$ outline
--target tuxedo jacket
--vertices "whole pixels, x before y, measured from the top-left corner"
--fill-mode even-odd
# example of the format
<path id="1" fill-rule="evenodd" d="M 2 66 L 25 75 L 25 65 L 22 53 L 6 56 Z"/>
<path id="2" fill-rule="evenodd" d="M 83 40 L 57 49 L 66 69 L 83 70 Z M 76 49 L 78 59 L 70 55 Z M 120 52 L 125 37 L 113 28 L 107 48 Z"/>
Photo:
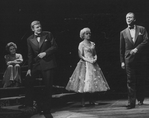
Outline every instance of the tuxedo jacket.
<path id="1" fill-rule="evenodd" d="M 127 64 L 131 63 L 135 62 L 134 61 L 139 63 L 140 62 L 144 60 L 141 60 L 145 57 L 147 50 L 146 48 L 148 43 L 148 36 L 147 32 L 145 28 L 141 26 L 135 25 L 135 41 L 132 40 L 129 28 L 128 27 L 122 31 L 120 33 L 120 59 L 121 63 L 123 62 Z M 136 54 L 135 55 L 131 55 L 130 52 L 130 51 L 135 48 L 139 49 L 138 50 Z"/>
<path id="2" fill-rule="evenodd" d="M 57 45 L 54 38 L 53 37 L 51 33 L 52 32 L 44 31 L 41 34 L 40 38 L 40 42 L 38 42 L 35 35 L 34 34 L 30 36 L 27 40 L 28 52 L 28 69 L 31 69 L 35 68 L 33 69 L 39 68 L 43 70 L 46 70 L 54 68 L 57 66 L 55 58 L 55 55 L 54 55 L 57 49 Z M 46 56 L 42 58 L 42 59 L 37 56 L 37 55 L 42 52 L 46 52 Z"/>

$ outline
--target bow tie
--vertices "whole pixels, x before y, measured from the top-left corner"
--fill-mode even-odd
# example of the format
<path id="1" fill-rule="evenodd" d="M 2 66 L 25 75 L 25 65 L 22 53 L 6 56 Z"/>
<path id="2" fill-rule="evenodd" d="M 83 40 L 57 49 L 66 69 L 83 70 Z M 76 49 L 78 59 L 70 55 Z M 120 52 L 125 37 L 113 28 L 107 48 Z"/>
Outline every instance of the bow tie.
<path id="1" fill-rule="evenodd" d="M 41 34 L 36 34 L 35 37 L 41 37 Z"/>
<path id="2" fill-rule="evenodd" d="M 130 26 L 129 29 L 134 29 L 134 26 Z"/>

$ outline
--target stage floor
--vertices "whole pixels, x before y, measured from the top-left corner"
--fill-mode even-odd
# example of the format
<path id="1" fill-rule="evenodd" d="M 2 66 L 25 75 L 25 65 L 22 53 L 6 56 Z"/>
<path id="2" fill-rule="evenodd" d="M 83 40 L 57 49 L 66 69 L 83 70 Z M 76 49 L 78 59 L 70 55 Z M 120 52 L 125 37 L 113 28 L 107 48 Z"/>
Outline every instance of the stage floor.
<path id="1" fill-rule="evenodd" d="M 140 106 L 137 105 L 136 108 L 132 109 L 126 109 L 127 100 L 108 100 L 96 101 L 100 104 L 95 106 L 90 106 L 82 107 L 81 108 L 80 103 L 72 103 L 65 107 L 61 108 L 56 111 L 52 113 L 54 117 L 55 118 L 149 118 L 149 98 L 148 98 L 144 100 L 144 105 Z"/>
<path id="2" fill-rule="evenodd" d="M 103 100 L 98 100 L 98 105 L 92 106 L 88 105 L 88 102 L 86 102 L 86 106 L 84 107 L 82 107 L 80 102 L 78 101 L 73 102 L 70 101 L 63 104 L 59 103 L 56 104 L 60 104 L 54 107 L 51 111 L 52 114 L 54 118 L 149 118 L 149 98 L 146 98 L 143 105 L 140 106 L 136 105 L 136 108 L 132 109 L 126 109 L 127 99 L 117 99 L 113 100 L 109 99 Z M 20 114 L 18 117 L 12 115 L 12 117 L 9 116 L 9 118 L 31 118 L 28 116 L 25 117 L 23 113 L 21 116 L 21 111 L 18 110 L 18 106 L 10 106 L 8 107 L 4 107 L 5 111 L 7 108 L 8 112 L 8 114 L 7 111 L 3 112 L 0 112 L 0 118 L 6 118 L 8 117 L 1 117 L 4 116 L 7 112 L 7 115 L 9 114 L 13 114 L 14 112 Z M 44 118 L 42 117 L 41 117 L 37 114 L 35 114 L 33 118 Z"/>

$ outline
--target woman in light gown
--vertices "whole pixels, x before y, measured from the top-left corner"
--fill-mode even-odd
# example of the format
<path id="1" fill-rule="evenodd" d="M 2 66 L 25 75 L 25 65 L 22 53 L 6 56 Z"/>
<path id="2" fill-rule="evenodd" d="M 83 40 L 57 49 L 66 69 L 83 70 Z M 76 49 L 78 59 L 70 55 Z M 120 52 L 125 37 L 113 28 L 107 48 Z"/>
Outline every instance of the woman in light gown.
<path id="1" fill-rule="evenodd" d="M 93 93 L 102 91 L 106 91 L 110 89 L 110 88 L 102 72 L 100 67 L 99 66 L 96 62 L 97 60 L 97 56 L 95 48 L 95 43 L 90 41 L 91 35 L 91 30 L 88 28 L 83 28 L 80 32 L 80 38 L 84 40 L 83 41 L 79 43 L 78 49 L 79 57 L 81 58 L 79 62 L 78 62 L 76 67 L 71 77 L 70 78 L 68 84 L 67 82 L 66 90 L 70 91 L 79 92 L 77 93 L 82 93 L 82 102 L 82 106 L 85 106 L 84 98 L 84 94 L 83 93 Z M 95 100 L 92 94 L 90 94 L 90 98 L 89 103 L 91 104 L 95 104 L 94 101 Z"/>
<path id="2" fill-rule="evenodd" d="M 6 62 L 7 68 L 3 76 L 3 84 L 4 82 L 3 88 L 10 87 L 14 87 L 19 85 L 20 82 L 21 84 L 21 76 L 20 69 L 20 65 L 23 61 L 22 55 L 18 53 L 16 53 L 17 45 L 15 43 L 11 42 L 9 42 L 6 46 L 6 50 L 8 53 L 8 54 L 4 56 Z"/>

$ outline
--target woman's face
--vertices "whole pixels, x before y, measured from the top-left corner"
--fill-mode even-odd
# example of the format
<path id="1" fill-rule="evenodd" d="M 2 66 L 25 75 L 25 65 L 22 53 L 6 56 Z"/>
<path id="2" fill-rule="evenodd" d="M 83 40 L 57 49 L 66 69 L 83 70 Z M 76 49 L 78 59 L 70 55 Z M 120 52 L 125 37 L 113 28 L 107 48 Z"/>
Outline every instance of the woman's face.
<path id="1" fill-rule="evenodd" d="M 15 54 L 16 52 L 16 48 L 14 46 L 10 46 L 9 49 L 10 54 Z"/>
<path id="2" fill-rule="evenodd" d="M 84 33 L 84 39 L 89 40 L 91 37 L 91 32 L 88 31 Z"/>

